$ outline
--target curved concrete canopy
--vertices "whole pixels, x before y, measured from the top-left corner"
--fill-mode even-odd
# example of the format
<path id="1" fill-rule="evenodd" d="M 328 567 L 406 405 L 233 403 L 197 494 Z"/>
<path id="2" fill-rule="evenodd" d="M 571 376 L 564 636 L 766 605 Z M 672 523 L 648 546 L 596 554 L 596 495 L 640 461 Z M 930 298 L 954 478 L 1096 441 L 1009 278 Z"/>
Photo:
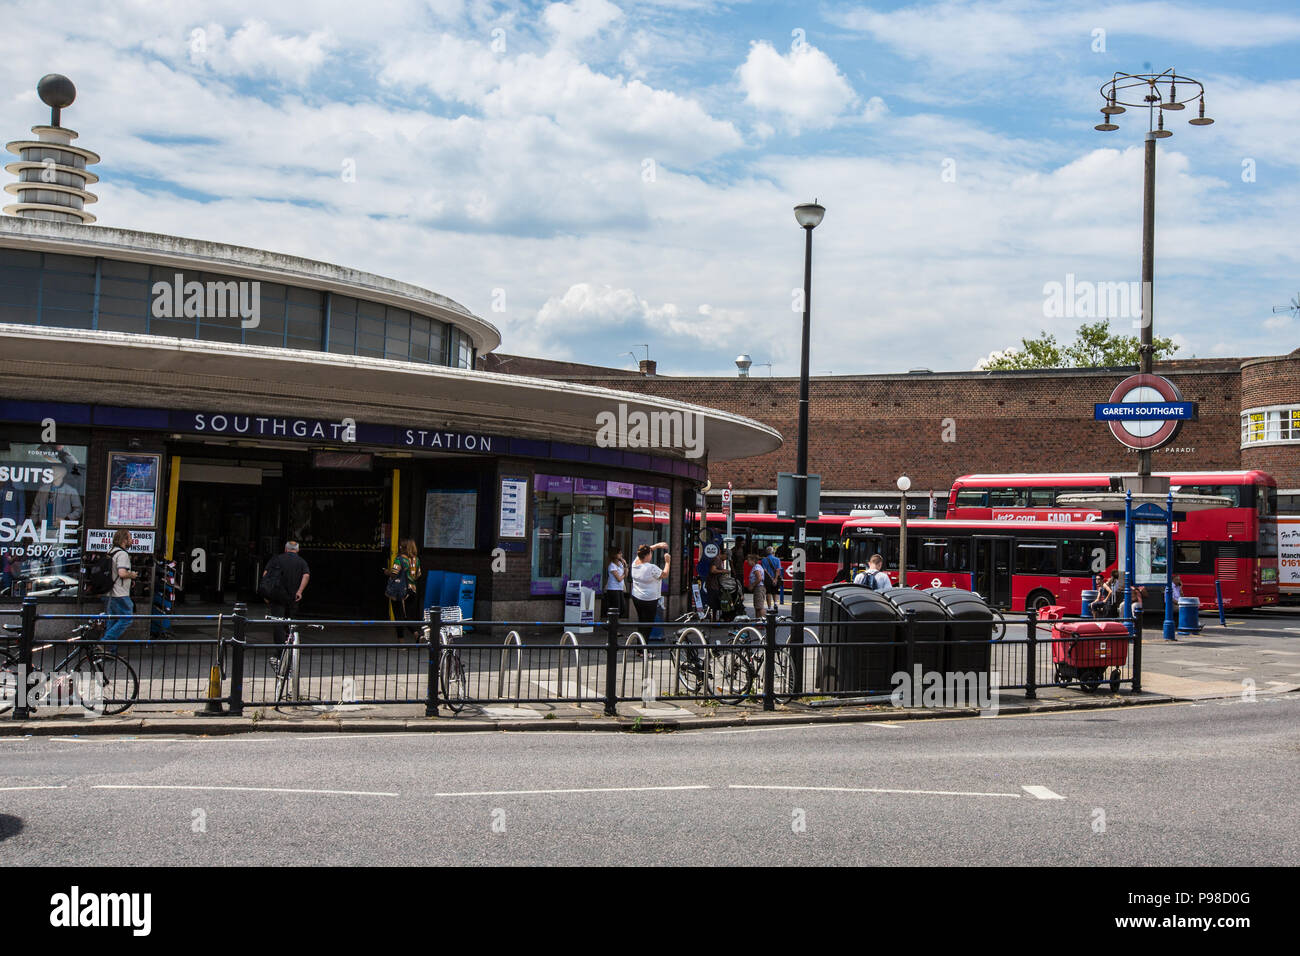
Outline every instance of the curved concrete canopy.
<path id="1" fill-rule="evenodd" d="M 697 415 L 703 452 L 711 462 L 754 456 L 776 450 L 783 442 L 776 429 L 739 415 L 649 395 L 528 377 L 344 355 L 111 332 L 0 324 L 0 369 L 6 397 L 48 401 L 95 401 L 101 404 L 301 415 L 387 424 L 425 423 L 431 428 L 476 430 L 512 436 L 596 445 L 601 412 L 664 412 Z M 680 448 L 637 448 L 662 457 L 686 457 Z"/>

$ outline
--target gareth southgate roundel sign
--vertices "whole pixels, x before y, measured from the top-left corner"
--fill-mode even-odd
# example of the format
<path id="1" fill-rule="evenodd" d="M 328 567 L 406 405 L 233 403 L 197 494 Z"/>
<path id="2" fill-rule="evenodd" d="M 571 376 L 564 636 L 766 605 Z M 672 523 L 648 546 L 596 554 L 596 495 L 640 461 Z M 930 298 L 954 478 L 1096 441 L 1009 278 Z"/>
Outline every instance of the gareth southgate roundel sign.
<path id="1" fill-rule="evenodd" d="M 1184 421 L 1196 419 L 1196 403 L 1185 402 L 1178 388 L 1170 381 L 1162 376 L 1139 373 L 1122 380 L 1111 394 L 1109 402 L 1095 405 L 1095 419 L 1107 421 L 1110 429 L 1115 438 L 1127 446 L 1139 450 L 1150 450 L 1164 446 L 1176 437 Z"/>

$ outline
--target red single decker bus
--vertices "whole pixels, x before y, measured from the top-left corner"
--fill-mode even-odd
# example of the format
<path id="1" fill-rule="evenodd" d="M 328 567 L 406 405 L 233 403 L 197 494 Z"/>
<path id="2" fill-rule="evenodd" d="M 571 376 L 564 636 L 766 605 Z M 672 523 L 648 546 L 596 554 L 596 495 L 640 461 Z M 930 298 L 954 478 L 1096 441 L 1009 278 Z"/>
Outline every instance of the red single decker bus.
<path id="1" fill-rule="evenodd" d="M 909 519 L 907 523 L 907 585 L 922 588 L 947 586 L 976 591 L 993 607 L 1014 611 L 1034 609 L 1049 605 L 1064 605 L 1072 615 L 1080 613 L 1083 591 L 1093 587 L 1095 574 L 1107 575 L 1117 567 L 1119 524 L 1099 521 L 1053 522 L 990 521 L 946 519 Z M 897 518 L 850 518 L 844 524 L 846 568 L 865 566 L 873 554 L 881 554 L 891 579 L 897 584 L 899 560 L 899 522 Z"/>
<path id="2" fill-rule="evenodd" d="M 1277 481 L 1268 473 L 1257 471 L 1228 472 L 1165 472 L 1157 475 L 1169 478 L 1172 491 L 1184 493 L 1228 497 L 1232 506 L 1188 513 L 1186 519 L 1174 523 L 1174 573 L 1182 578 L 1184 596 L 1197 597 L 1205 607 L 1217 607 L 1215 581 L 1221 584 L 1225 608 L 1253 608 L 1278 602 Z M 962 476 L 951 486 L 947 519 L 983 519 L 1040 522 L 1076 521 L 1099 518 L 1100 513 L 1057 506 L 1059 496 L 1093 491 L 1120 492 L 1124 475 L 1100 473 L 1066 473 L 1058 474 L 981 474 Z M 1164 555 L 1162 546 L 1158 547 L 1159 574 L 1164 575 Z M 1161 593 L 1148 598 L 1148 606 L 1159 606 Z"/>
<path id="3" fill-rule="evenodd" d="M 793 583 L 790 568 L 795 542 L 795 523 L 793 519 L 781 518 L 769 513 L 740 513 L 733 516 L 732 533 L 745 556 L 755 552 L 762 558 L 769 546 L 774 547 L 784 569 L 784 582 L 787 592 Z M 805 590 L 817 590 L 832 582 L 840 567 L 841 529 L 848 516 L 842 515 L 825 515 L 807 520 L 805 549 L 806 553 Z M 726 515 L 720 512 L 709 512 L 706 516 L 706 528 L 720 541 L 726 530 Z M 700 561 L 698 544 L 693 553 L 694 562 Z M 692 524 L 698 528 L 698 513 L 691 515 Z M 735 568 L 735 575 L 740 578 L 742 568 Z"/>

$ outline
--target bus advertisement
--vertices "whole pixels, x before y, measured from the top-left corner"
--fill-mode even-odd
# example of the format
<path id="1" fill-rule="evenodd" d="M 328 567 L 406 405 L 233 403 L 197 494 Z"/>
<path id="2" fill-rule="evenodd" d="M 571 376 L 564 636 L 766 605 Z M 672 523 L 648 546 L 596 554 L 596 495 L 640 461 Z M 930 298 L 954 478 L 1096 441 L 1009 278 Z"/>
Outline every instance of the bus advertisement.
<path id="1" fill-rule="evenodd" d="M 1242 609 L 1276 604 L 1279 598 L 1277 487 L 1272 475 L 1258 471 L 1230 472 L 1166 472 L 1157 475 L 1168 478 L 1173 492 L 1230 498 L 1231 506 L 1194 512 L 1174 523 L 1174 573 L 1182 578 L 1184 595 L 1198 598 L 1203 607 L 1217 607 L 1215 582 L 1221 586 L 1225 609 Z M 947 514 L 950 519 L 977 519 L 1052 522 L 1100 519 L 1100 512 L 1056 507 L 1059 496 L 1094 491 L 1121 492 L 1123 475 L 1103 473 L 982 474 L 962 476 L 953 482 Z"/>
<path id="2" fill-rule="evenodd" d="M 1278 517 L 1278 540 L 1279 590 L 1280 597 L 1289 603 L 1300 602 L 1300 515 L 1285 515 Z"/>
<path id="3" fill-rule="evenodd" d="M 1034 522 L 945 519 L 916 519 L 907 521 L 908 585 L 922 588 L 948 586 L 975 591 L 991 605 L 1003 610 L 1020 611 L 1051 605 L 1064 605 L 1072 615 L 1081 612 L 1083 591 L 1093 588 L 1096 575 L 1107 575 L 1117 567 L 1119 525 L 1112 522 Z M 880 554 L 892 582 L 898 583 L 899 550 L 899 520 L 884 518 L 852 518 L 844 522 L 844 577 L 854 567 L 865 566 L 873 554 Z"/>

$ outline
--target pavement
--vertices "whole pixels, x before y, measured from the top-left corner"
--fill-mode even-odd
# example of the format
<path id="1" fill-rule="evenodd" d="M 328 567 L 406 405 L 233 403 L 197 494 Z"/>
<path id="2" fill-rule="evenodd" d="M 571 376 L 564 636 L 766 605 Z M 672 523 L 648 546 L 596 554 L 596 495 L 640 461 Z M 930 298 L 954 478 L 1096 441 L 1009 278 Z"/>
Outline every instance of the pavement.
<path id="1" fill-rule="evenodd" d="M 513 733 L 255 733 L 232 736 L 56 736 L 0 738 L 0 855 L 13 866 L 560 865 L 850 865 L 1293 866 L 1300 861 L 1300 831 L 1295 827 L 1299 694 L 1279 694 L 1157 706 L 1001 716 L 974 720 L 901 720 L 810 726 L 697 727 L 661 734 Z M 1239 890 L 1239 881 L 1218 874 L 1182 877 L 1177 890 Z M 977 880 L 964 891 L 1018 919 L 1004 892 Z M 1037 910 L 1062 905 L 1046 883 L 1011 892 Z M 1069 905 L 1083 913 L 1118 904 L 1100 885 Z M 1152 871 L 1127 871 L 1133 889 L 1148 889 Z"/>
<path id="2" fill-rule="evenodd" d="M 886 703 L 858 703 L 816 698 L 778 706 L 774 712 L 764 712 L 758 704 L 727 705 L 715 702 L 655 699 L 619 703 L 617 717 L 604 716 L 602 702 L 539 703 L 471 705 L 455 716 L 444 707 L 439 717 L 425 717 L 423 705 L 370 704 L 363 702 L 286 708 L 249 705 L 242 716 L 201 716 L 194 705 L 140 704 L 118 717 L 85 717 L 75 710 L 45 711 L 25 721 L 0 716 L 0 737 L 78 735 L 187 734 L 209 736 L 264 732 L 326 733 L 467 732 L 487 730 L 661 732 L 711 728 L 807 725 L 991 716 L 990 708 L 894 708 Z M 1156 622 L 1148 621 L 1143 644 L 1143 693 L 1084 693 L 1078 689 L 1042 686 L 1035 701 L 1016 691 L 1001 691 L 995 713 L 1028 714 L 1099 709 L 1198 700 L 1276 696 L 1300 689 L 1300 608 L 1274 608 L 1229 617 L 1226 628 L 1208 617 L 1200 634 L 1166 643 Z M 639 687 L 642 682 L 635 664 L 624 686 Z M 554 694 L 546 680 L 532 680 Z M 414 646 L 403 650 L 412 655 L 419 653 Z M 579 696 L 566 687 L 566 696 Z"/>

